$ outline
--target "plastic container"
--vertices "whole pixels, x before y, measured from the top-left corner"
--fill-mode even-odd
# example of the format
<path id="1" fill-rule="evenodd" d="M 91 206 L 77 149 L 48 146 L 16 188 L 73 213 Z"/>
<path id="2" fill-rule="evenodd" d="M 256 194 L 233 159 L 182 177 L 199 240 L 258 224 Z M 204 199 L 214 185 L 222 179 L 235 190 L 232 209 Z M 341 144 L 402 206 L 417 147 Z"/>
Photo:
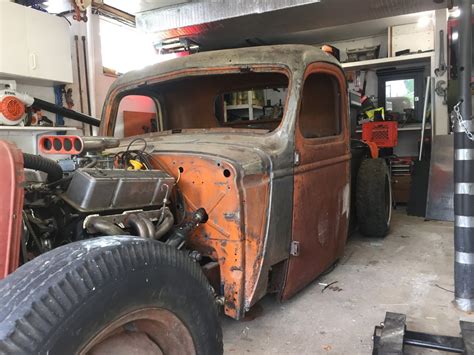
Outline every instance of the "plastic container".
<path id="1" fill-rule="evenodd" d="M 397 146 L 398 140 L 398 122 L 394 121 L 379 121 L 375 122 L 367 122 L 362 125 L 362 138 L 364 141 L 373 142 L 380 148 L 389 148 Z"/>

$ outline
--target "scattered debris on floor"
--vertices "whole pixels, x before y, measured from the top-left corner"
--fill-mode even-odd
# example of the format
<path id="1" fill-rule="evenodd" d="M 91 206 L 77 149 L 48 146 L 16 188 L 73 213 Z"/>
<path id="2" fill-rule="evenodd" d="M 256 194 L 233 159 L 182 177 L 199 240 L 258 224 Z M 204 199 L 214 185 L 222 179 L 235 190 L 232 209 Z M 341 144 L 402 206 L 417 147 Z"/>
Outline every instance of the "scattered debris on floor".
<path id="1" fill-rule="evenodd" d="M 342 291 L 342 288 L 341 288 L 337 286 L 333 286 L 339 281 L 334 281 L 328 284 L 320 282 L 319 285 L 324 286 L 320 293 L 322 293 L 327 289 L 329 289 L 333 291 L 338 292 Z"/>

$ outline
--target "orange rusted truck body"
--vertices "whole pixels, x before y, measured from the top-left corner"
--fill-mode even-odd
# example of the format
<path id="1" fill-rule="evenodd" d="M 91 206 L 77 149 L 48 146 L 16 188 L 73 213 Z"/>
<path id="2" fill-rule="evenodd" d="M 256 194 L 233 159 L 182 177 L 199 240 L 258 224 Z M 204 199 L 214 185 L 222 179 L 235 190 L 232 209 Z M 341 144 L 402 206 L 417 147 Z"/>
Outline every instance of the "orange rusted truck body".
<path id="1" fill-rule="evenodd" d="M 283 45 L 218 51 L 184 57 L 126 74 L 114 83 L 107 96 L 99 135 L 114 136 L 120 100 L 127 95 L 146 95 L 159 102 L 161 118 L 159 132 L 141 135 L 147 142 L 154 167 L 166 170 L 178 180 L 177 184 L 187 210 L 204 207 L 209 215 L 209 221 L 200 227 L 187 243 L 217 265 L 219 293 L 223 294 L 225 314 L 237 319 L 243 317 L 246 311 L 268 292 L 277 292 L 282 299 L 289 298 L 317 277 L 341 256 L 348 233 L 350 189 L 350 154 L 348 126 L 348 106 L 346 82 L 342 69 L 334 58 L 312 46 Z M 286 85 L 288 90 L 282 119 L 270 128 L 263 123 L 256 129 L 249 124 L 219 125 L 215 119 L 216 106 L 210 100 L 225 90 L 243 90 L 270 85 Z M 125 138 L 118 149 L 123 150 L 132 139 Z"/>

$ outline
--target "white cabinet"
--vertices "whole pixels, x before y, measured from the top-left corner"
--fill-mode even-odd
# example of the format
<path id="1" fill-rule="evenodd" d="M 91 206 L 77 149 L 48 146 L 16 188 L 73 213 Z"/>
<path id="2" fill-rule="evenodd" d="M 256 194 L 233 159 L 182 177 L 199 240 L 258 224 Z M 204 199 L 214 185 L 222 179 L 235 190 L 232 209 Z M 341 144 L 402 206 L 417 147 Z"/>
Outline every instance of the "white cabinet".
<path id="1" fill-rule="evenodd" d="M 0 78 L 14 78 L 21 82 L 36 84 L 67 83 L 73 83 L 72 69 L 70 33 L 68 24 L 65 19 L 20 5 L 9 2 L 0 2 Z"/>

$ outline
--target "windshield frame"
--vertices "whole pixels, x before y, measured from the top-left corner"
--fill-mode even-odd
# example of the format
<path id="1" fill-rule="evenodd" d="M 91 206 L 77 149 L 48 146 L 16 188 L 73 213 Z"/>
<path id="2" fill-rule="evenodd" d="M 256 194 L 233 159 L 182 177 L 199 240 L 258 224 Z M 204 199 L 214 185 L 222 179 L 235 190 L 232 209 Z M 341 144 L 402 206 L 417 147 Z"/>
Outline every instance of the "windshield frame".
<path id="1" fill-rule="evenodd" d="M 271 131 L 254 129 L 242 128 L 219 127 L 206 129 L 199 129 L 200 132 L 204 133 L 208 132 L 213 133 L 232 133 L 253 134 L 264 137 L 278 133 L 282 128 L 287 119 L 289 101 L 292 95 L 293 78 L 290 70 L 286 65 L 268 64 L 258 64 L 254 65 L 219 67 L 209 67 L 203 68 L 183 69 L 165 74 L 132 81 L 117 87 L 108 93 L 102 114 L 102 120 L 98 134 L 105 136 L 113 136 L 120 102 L 123 97 L 133 94 L 134 90 L 141 89 L 145 89 L 149 86 L 167 82 L 192 76 L 220 75 L 233 74 L 250 71 L 258 73 L 277 73 L 285 75 L 288 80 L 288 86 L 282 118 L 277 128 Z M 163 135 L 177 133 L 171 130 L 159 132 Z M 191 129 L 181 130 L 184 131 L 194 131 Z"/>

